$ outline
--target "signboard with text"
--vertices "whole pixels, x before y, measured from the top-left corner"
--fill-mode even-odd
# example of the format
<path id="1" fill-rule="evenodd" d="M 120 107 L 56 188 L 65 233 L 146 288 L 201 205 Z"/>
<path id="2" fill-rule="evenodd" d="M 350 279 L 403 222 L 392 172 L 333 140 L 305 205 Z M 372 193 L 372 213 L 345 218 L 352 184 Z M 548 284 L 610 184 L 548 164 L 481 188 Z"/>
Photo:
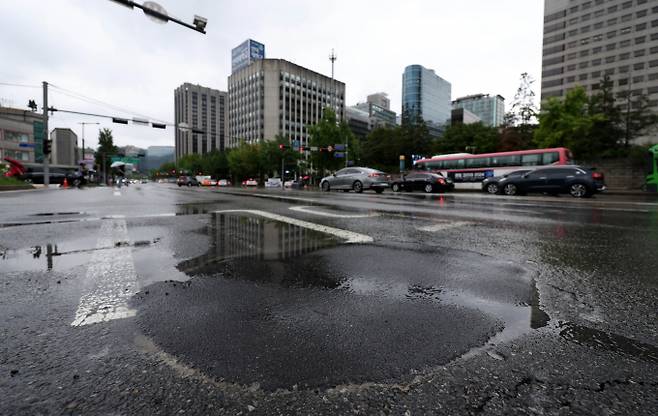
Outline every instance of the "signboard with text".
<path id="1" fill-rule="evenodd" d="M 233 49 L 231 53 L 232 65 L 231 65 L 233 73 L 247 66 L 253 61 L 265 59 L 265 45 L 249 39 Z"/>

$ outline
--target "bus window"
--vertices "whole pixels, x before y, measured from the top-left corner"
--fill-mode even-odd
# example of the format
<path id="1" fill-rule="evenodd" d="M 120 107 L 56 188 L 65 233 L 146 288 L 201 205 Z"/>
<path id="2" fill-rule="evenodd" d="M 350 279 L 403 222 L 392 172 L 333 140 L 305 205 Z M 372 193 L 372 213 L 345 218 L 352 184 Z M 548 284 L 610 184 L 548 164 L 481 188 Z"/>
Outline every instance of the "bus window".
<path id="1" fill-rule="evenodd" d="M 541 165 L 542 159 L 542 154 L 529 154 L 527 155 L 523 155 L 521 159 L 522 165 L 523 166 L 536 166 Z"/>
<path id="2" fill-rule="evenodd" d="M 547 152 L 542 155 L 543 157 L 543 165 L 550 165 L 559 162 L 559 153 L 557 152 Z"/>
<path id="3" fill-rule="evenodd" d="M 461 159 L 457 160 L 458 163 L 458 167 L 460 168 L 464 168 L 466 164 L 465 161 L 466 163 L 465 159 Z"/>
<path id="4" fill-rule="evenodd" d="M 446 169 L 454 169 L 458 168 L 458 160 L 444 160 L 443 163 L 443 168 Z"/>
<path id="5" fill-rule="evenodd" d="M 466 159 L 466 167 L 469 168 L 478 168 L 489 167 L 489 158 L 474 158 L 472 159 Z"/>
<path id="6" fill-rule="evenodd" d="M 426 168 L 424 163 L 417 163 L 414 165 L 414 169 L 417 170 L 425 170 Z"/>

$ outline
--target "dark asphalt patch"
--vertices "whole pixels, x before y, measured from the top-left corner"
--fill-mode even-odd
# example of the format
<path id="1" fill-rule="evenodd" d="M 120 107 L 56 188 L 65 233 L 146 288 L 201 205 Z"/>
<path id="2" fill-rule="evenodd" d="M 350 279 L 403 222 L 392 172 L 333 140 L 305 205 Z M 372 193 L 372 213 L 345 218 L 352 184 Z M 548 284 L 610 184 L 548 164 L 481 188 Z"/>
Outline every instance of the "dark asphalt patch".
<path id="1" fill-rule="evenodd" d="M 445 249 L 424 251 L 372 246 L 335 246 L 331 238 L 295 256 L 285 255 L 281 248 L 304 247 L 304 239 L 295 239 L 299 228 L 248 217 L 217 215 L 209 231 L 213 236 L 209 252 L 197 258 L 181 262 L 178 269 L 196 277 L 188 282 L 159 282 L 146 287 L 135 298 L 132 306 L 138 310 L 137 320 L 144 332 L 165 351 L 216 379 L 244 385 L 256 383 L 266 390 L 294 387 L 327 387 L 352 383 L 394 381 L 418 371 L 446 363 L 483 344 L 503 328 L 506 316 L 499 318 L 496 313 L 521 315 L 522 325 L 529 330 L 531 323 L 531 304 L 536 290 L 528 271 L 518 266 L 473 253 Z M 268 226 L 272 227 L 267 239 L 263 230 Z"/>

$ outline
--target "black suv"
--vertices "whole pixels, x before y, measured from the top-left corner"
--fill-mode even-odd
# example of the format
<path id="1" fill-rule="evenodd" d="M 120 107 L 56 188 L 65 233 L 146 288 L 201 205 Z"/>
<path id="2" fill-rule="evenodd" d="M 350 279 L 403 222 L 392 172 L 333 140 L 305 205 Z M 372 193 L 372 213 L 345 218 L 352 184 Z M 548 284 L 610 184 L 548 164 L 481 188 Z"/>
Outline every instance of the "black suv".
<path id="1" fill-rule="evenodd" d="M 496 194 L 500 193 L 501 189 L 499 185 L 500 181 L 508 177 L 516 177 L 521 176 L 526 173 L 530 172 L 530 169 L 525 169 L 511 172 L 503 175 L 492 177 L 487 178 L 483 180 L 482 185 L 482 191 L 492 194 Z"/>
<path id="2" fill-rule="evenodd" d="M 594 193 L 605 191 L 606 188 L 603 174 L 578 166 L 554 166 L 537 169 L 518 176 L 510 176 L 503 178 L 499 181 L 499 187 L 505 195 L 514 195 L 532 192 L 545 193 L 555 195 L 562 193 L 568 193 L 576 198 L 591 197 Z"/>

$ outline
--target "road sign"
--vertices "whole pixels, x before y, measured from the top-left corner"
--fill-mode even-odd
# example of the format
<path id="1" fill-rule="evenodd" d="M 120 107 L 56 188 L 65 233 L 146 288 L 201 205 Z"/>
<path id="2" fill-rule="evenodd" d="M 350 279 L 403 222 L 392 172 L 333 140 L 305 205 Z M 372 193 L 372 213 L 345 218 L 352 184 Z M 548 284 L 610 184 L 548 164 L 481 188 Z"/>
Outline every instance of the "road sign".
<path id="1" fill-rule="evenodd" d="M 312 151 L 319 151 L 319 147 L 315 146 L 311 146 L 310 149 Z"/>
<path id="2" fill-rule="evenodd" d="M 333 146 L 336 151 L 341 151 L 341 152 L 345 150 L 345 145 L 341 144 L 337 144 Z"/>
<path id="3" fill-rule="evenodd" d="M 26 148 L 35 148 L 36 146 L 36 144 L 34 143 L 19 143 L 19 147 Z"/>
<path id="4" fill-rule="evenodd" d="M 336 152 L 335 154 L 334 152 L 334 157 L 337 158 L 345 158 L 345 153 L 340 152 Z"/>

